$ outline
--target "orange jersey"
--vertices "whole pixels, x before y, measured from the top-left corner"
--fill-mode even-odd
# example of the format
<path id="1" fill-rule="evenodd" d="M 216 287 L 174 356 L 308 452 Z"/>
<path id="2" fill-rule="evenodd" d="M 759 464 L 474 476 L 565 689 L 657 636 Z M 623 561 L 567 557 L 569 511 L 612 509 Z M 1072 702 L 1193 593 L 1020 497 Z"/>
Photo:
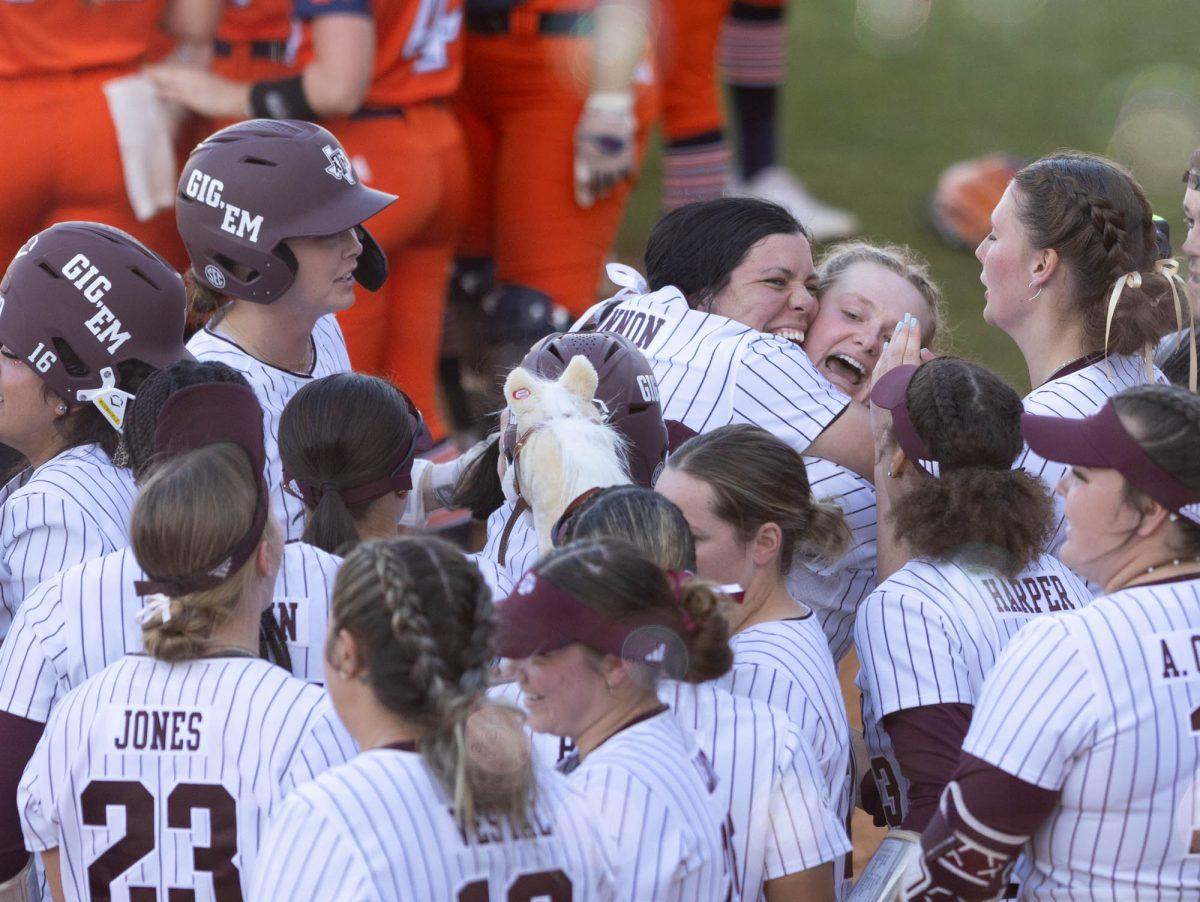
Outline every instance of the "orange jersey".
<path id="1" fill-rule="evenodd" d="M 454 94 L 461 80 L 463 47 L 462 36 L 463 0 L 294 0 L 297 17 L 310 21 L 322 15 L 340 13 L 372 15 L 376 26 L 376 57 L 371 86 L 363 105 L 363 109 L 381 109 L 399 107 L 428 100 L 448 98 Z M 311 48 L 307 39 L 301 55 L 302 63 L 311 58 Z"/>
<path id="2" fill-rule="evenodd" d="M 291 36 L 293 25 L 293 0 L 225 0 L 216 39 L 233 44 L 248 42 L 287 42 Z"/>
<path id="3" fill-rule="evenodd" d="M 23 2 L 4 2 L 0 1 L 0 77 L 8 77 L 75 72 L 105 67 L 135 67 L 145 59 L 166 5 L 166 0 L 27 0 Z"/>

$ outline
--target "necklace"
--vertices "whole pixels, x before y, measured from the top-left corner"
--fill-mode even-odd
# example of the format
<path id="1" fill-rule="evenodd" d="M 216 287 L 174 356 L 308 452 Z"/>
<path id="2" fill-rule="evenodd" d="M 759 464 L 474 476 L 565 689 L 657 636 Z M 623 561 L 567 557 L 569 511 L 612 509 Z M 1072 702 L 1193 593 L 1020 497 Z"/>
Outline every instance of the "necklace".
<path id="1" fill-rule="evenodd" d="M 1148 575 L 1165 568 L 1178 566 L 1184 563 L 1195 563 L 1200 562 L 1200 557 L 1190 558 L 1185 560 L 1177 558 L 1170 561 L 1150 566 L 1137 575 L 1139 576 Z"/>
<path id="2" fill-rule="evenodd" d="M 301 367 L 296 368 L 271 357 L 258 349 L 255 342 L 249 341 L 244 333 L 237 329 L 231 327 L 227 316 L 213 328 L 217 328 L 253 357 L 263 363 L 286 372 L 305 373 L 311 372 L 315 364 L 315 352 L 311 336 L 307 340 L 305 346 L 305 358 Z"/>

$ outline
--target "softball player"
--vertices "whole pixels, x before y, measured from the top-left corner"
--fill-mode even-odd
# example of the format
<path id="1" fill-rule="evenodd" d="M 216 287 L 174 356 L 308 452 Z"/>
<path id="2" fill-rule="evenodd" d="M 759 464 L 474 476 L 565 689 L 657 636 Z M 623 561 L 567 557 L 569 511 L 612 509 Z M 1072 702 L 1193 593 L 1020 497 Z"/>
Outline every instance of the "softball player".
<path id="1" fill-rule="evenodd" d="M 766 898 L 834 898 L 834 862 L 851 849 L 847 837 L 829 802 L 828 792 L 810 744 L 784 713 L 758 700 L 732 694 L 714 682 L 695 684 L 666 679 L 660 683 L 659 696 L 708 757 L 719 778 L 718 788 L 729 812 L 736 863 L 734 896 L 748 901 Z M 566 526 L 563 541 L 610 536 L 630 542 L 664 570 L 695 571 L 695 541 L 680 510 L 662 495 L 637 485 L 604 489 L 582 504 Z"/>
<path id="2" fill-rule="evenodd" d="M 361 542 L 348 556 L 337 580 L 327 648 L 330 696 L 339 715 L 362 749 L 358 756 L 295 791 L 273 818 L 260 857 L 250 898 L 289 900 L 563 899 L 602 900 L 619 898 L 607 848 L 583 801 L 559 774 L 531 767 L 527 744 L 512 713 L 482 701 L 495 652 L 491 601 L 478 570 L 451 546 L 429 537 Z"/>
<path id="3" fill-rule="evenodd" d="M 78 562 L 110 552 L 127 543 L 128 517 L 135 489 L 119 443 L 126 407 L 146 375 L 183 357 L 184 292 L 180 279 L 167 262 L 121 231 L 94 223 L 60 223 L 30 238 L 13 259 L 0 284 L 0 354 L 0 441 L 22 454 L 30 465 L 0 490 L 0 640 L 28 592 L 41 581 Z"/>
<path id="4" fill-rule="evenodd" d="M 776 205 L 747 198 L 724 198 L 686 205 L 664 216 L 652 230 L 646 249 L 647 280 L 625 267 L 611 267 L 610 278 L 625 287 L 614 297 L 592 308 L 572 327 L 575 331 L 600 329 L 620 334 L 633 341 L 649 360 L 658 384 L 664 416 L 701 433 L 732 423 L 760 425 L 803 453 L 828 459 L 867 477 L 873 472 L 866 410 L 842 395 L 821 376 L 800 346 L 816 310 L 817 278 L 806 233 L 792 216 Z"/>
<path id="5" fill-rule="evenodd" d="M 953 358 L 940 358 L 919 366 L 898 366 L 882 376 L 871 393 L 874 405 L 891 413 L 892 427 L 878 434 L 879 449 L 893 476 L 882 481 L 893 513 L 889 526 L 911 560 L 881 583 L 858 609 L 854 637 L 861 664 L 857 682 L 863 694 L 864 735 L 882 816 L 890 826 L 921 831 L 935 811 L 938 798 L 959 759 L 961 744 L 988 673 L 1014 634 L 1031 619 L 1079 610 L 1092 598 L 1085 584 L 1056 558 L 1042 552 L 1053 519 L 1052 503 L 1039 479 L 1011 468 L 1022 448 L 1020 397 L 1000 378 L 980 366 Z"/>
<path id="6" fill-rule="evenodd" d="M 258 658 L 260 614 L 269 604 L 282 553 L 281 529 L 271 517 L 263 469 L 261 423 L 246 407 L 223 403 L 225 442 L 208 444 L 212 420 L 181 406 L 164 414 L 157 435 L 182 452 L 157 467 L 142 489 L 131 517 L 132 548 L 149 579 L 137 584 L 147 601 L 140 613 L 145 654 L 127 654 L 67 694 L 54 709 L 21 782 L 17 800 L 28 849 L 40 853 L 55 897 L 93 899 L 187 892 L 205 898 L 237 898 L 246 892 L 265 818 L 291 787 L 311 777 L 341 730 L 319 689 Z M 352 754 L 348 735 L 333 744 Z"/>
<path id="7" fill-rule="evenodd" d="M 1033 389 L 1025 398 L 1025 410 L 1034 414 L 1082 418 L 1095 412 L 1114 394 L 1135 384 L 1165 382 L 1165 377 L 1139 356 L 1176 324 L 1169 271 L 1157 257 L 1157 238 L 1150 207 L 1141 188 L 1125 170 L 1103 158 L 1077 153 L 1062 153 L 1046 157 L 1020 170 L 992 214 L 992 230 L 976 250 L 986 291 L 985 320 L 1013 337 L 1025 359 Z M 1027 449 L 1013 465 L 1041 478 L 1051 490 L 1068 469 Z M 1053 553 L 1065 539 L 1061 503 L 1057 501 L 1058 514 L 1048 550 Z"/>
<path id="8" fill-rule="evenodd" d="M 187 344 L 197 359 L 221 361 L 244 373 L 258 396 L 265 415 L 269 483 L 273 503 L 282 515 L 287 540 L 299 538 L 303 530 L 303 502 L 284 491 L 277 443 L 279 418 L 288 399 L 313 379 L 351 369 L 345 343 L 333 313 L 353 305 L 355 280 L 372 291 L 381 287 L 387 275 L 386 257 L 362 223 L 397 199 L 367 187 L 357 179 L 338 140 L 322 127 L 306 122 L 254 120 L 229 127 L 209 137 L 193 151 L 181 176 L 176 206 L 179 230 L 191 259 L 191 310 L 214 317 Z"/>
<path id="9" fill-rule="evenodd" d="M 626 868 L 617 896 L 630 899 L 728 899 L 736 869 L 724 802 L 712 764 L 657 697 L 655 685 L 664 670 L 692 683 L 710 680 L 729 670 L 728 634 L 712 591 L 678 573 L 672 579 L 622 541 L 603 539 L 575 542 L 553 552 L 522 578 L 512 595 L 497 607 L 499 655 L 512 660 L 531 729 L 571 739 L 575 750 L 559 766 L 582 791 Z"/>
<path id="10" fill-rule="evenodd" d="M 1138 386 L 1119 393 L 1087 418 L 1023 417 L 1024 437 L 1035 454 L 1071 467 L 1059 486 L 1068 526 L 1061 558 L 1104 592 L 1085 609 L 1033 620 L 1014 637 L 989 674 L 963 746 L 964 756 L 922 840 L 922 875 L 909 897 L 981 899 L 996 894 L 1019 851 L 1022 898 L 1189 899 L 1200 895 L 1200 747 L 1195 740 L 1200 717 L 1200 514 L 1200 398 L 1176 387 Z"/>
<path id="11" fill-rule="evenodd" d="M 851 813 L 853 800 L 849 726 L 834 663 L 825 636 L 812 611 L 790 596 L 784 579 L 794 560 L 832 561 L 841 555 L 849 538 L 843 514 L 835 504 L 815 502 L 805 480 L 799 455 L 782 441 L 751 425 L 726 426 L 690 440 L 673 453 L 655 489 L 680 507 L 696 538 L 697 574 L 722 585 L 736 584 L 744 588 L 743 600 L 723 606 L 732 631 L 733 667 L 724 684 L 734 693 L 757 698 L 785 711 L 813 746 L 836 814 L 846 823 Z"/>

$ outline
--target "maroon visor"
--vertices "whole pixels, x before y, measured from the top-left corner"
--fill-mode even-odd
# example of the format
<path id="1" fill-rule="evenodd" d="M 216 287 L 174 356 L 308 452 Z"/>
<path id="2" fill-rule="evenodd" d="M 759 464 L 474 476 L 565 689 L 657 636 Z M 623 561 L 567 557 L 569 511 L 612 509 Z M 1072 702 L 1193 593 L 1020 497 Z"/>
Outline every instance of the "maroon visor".
<path id="1" fill-rule="evenodd" d="M 1125 428 L 1110 400 L 1094 415 L 1081 419 L 1074 419 L 1026 414 L 1022 414 L 1022 429 L 1024 438 L 1034 452 L 1046 459 L 1077 466 L 1113 469 L 1121 473 L 1130 484 L 1167 509 L 1200 524 L 1200 494 L 1188 488 L 1155 464 Z"/>
<path id="2" fill-rule="evenodd" d="M 536 568 L 527 572 L 507 598 L 496 605 L 498 652 L 503 658 L 520 659 L 557 650 L 578 642 L 597 651 L 640 663 L 661 664 L 666 658 L 669 643 L 677 643 L 686 629 L 679 612 L 649 612 L 637 618 L 624 621 L 613 620 L 599 613 L 540 574 Z"/>
<path id="3" fill-rule="evenodd" d="M 907 405 L 907 390 L 919 366 L 911 364 L 906 364 L 893 369 L 880 378 L 870 393 L 871 403 L 890 412 L 892 416 L 894 433 L 901 449 L 907 458 L 934 477 L 940 477 L 940 463 L 934 459 L 925 442 L 917 432 L 912 422 Z"/>

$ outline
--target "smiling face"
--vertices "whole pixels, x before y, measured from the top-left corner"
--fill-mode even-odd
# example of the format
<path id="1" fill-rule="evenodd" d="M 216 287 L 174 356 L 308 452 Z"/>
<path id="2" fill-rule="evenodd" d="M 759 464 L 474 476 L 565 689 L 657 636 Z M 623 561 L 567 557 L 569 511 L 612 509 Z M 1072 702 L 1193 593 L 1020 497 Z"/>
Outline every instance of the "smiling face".
<path id="1" fill-rule="evenodd" d="M 363 246 L 355 230 L 349 229 L 329 236 L 288 239 L 287 244 L 296 258 L 298 266 L 295 280 L 284 296 L 290 301 L 301 305 L 319 315 L 345 310 L 354 304 L 354 271 Z"/>
<path id="2" fill-rule="evenodd" d="M 730 275 L 729 284 L 713 297 L 709 310 L 757 330 L 774 334 L 797 343 L 802 342 L 817 307 L 816 294 L 817 281 L 809 242 L 802 234 L 773 234 L 754 245 Z"/>
<path id="3" fill-rule="evenodd" d="M 1188 284 L 1192 297 L 1193 309 L 1200 308 L 1200 191 L 1188 186 L 1184 196 L 1183 205 L 1187 230 L 1180 250 L 1186 257 L 1188 265 Z"/>
<path id="4" fill-rule="evenodd" d="M 884 341 L 890 338 L 898 322 L 907 314 L 917 317 L 921 325 L 921 336 L 930 336 L 934 326 L 933 314 L 926 300 L 913 284 L 897 273 L 876 263 L 858 262 L 851 265 L 822 287 L 819 310 L 808 332 L 805 349 L 814 364 L 833 385 L 858 400 L 864 400 L 869 391 L 870 377 L 879 358 Z"/>
<path id="5" fill-rule="evenodd" d="M 1142 518 L 1138 511 L 1126 500 L 1126 481 L 1118 471 L 1111 469 L 1074 466 L 1060 480 L 1055 490 L 1064 500 L 1064 512 L 1066 520 L 1066 539 L 1059 551 L 1059 558 L 1070 568 L 1094 583 L 1104 586 L 1119 569 L 1129 551 L 1130 541 Z"/>
<path id="6" fill-rule="evenodd" d="M 0 441 L 11 446 L 23 455 L 35 466 L 46 461 L 61 449 L 63 442 L 56 425 L 61 400 L 51 392 L 44 391 L 45 384 L 32 368 L 6 348 L 0 348 Z"/>
<path id="7" fill-rule="evenodd" d="M 560 649 L 513 662 L 519 686 L 524 694 L 522 702 L 527 714 L 528 724 L 535 732 L 577 738 L 602 717 L 612 703 L 612 696 L 604 677 L 596 665 L 592 653 L 581 644 L 575 643 Z"/>
<path id="8" fill-rule="evenodd" d="M 992 215 L 992 230 L 976 249 L 976 256 L 982 265 L 981 281 L 985 287 L 985 307 L 982 315 L 986 322 L 1010 334 L 1032 309 L 1030 302 L 1038 290 L 1030 284 L 1033 277 L 1036 252 L 1029 240 L 1027 231 L 1017 216 L 1017 204 L 1014 186 L 1011 182 Z"/>

